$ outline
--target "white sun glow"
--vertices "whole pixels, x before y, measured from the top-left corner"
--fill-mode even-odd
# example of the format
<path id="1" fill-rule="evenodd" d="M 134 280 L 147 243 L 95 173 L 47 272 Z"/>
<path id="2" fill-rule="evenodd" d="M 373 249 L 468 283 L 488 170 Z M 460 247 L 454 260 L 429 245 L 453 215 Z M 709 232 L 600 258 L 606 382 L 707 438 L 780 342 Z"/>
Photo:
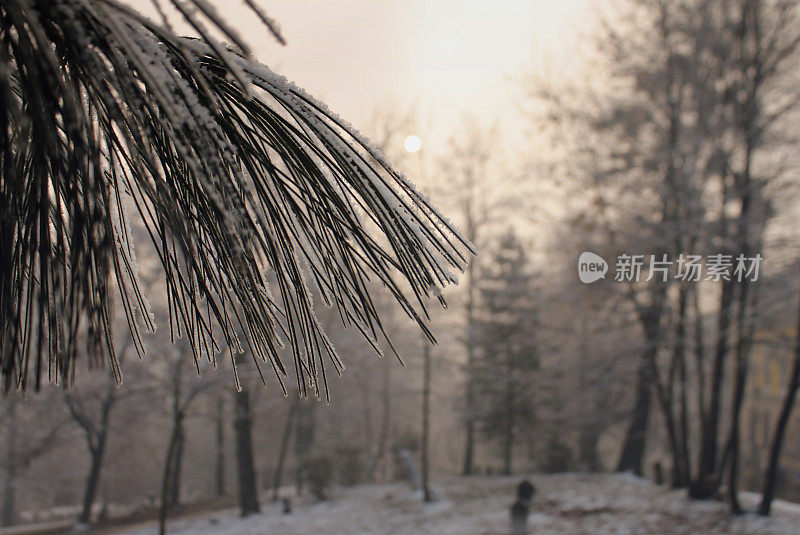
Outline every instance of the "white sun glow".
<path id="1" fill-rule="evenodd" d="M 418 152 L 421 148 L 422 142 L 421 138 L 416 135 L 410 135 L 404 139 L 404 147 L 406 151 L 410 153 L 414 153 Z"/>

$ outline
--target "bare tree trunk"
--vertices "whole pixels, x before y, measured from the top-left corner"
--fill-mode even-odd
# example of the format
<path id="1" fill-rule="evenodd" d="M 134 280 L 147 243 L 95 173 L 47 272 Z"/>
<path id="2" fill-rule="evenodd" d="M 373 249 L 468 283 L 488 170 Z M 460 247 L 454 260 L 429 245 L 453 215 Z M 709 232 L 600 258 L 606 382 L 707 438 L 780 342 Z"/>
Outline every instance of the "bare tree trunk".
<path id="1" fill-rule="evenodd" d="M 667 432 L 670 451 L 673 460 L 671 484 L 676 488 L 685 486 L 687 470 L 682 453 L 682 440 L 680 434 L 679 424 L 674 413 L 675 387 L 676 377 L 679 371 L 681 354 L 677 343 L 669 369 L 666 387 L 661 381 L 657 364 L 655 360 L 651 360 L 653 381 Z"/>
<path id="2" fill-rule="evenodd" d="M 650 357 L 645 356 L 640 364 L 637 376 L 636 394 L 632 416 L 626 435 L 623 448 L 616 469 L 619 473 L 630 471 L 638 475 L 643 475 L 642 467 L 646 444 L 646 440 L 651 402 L 651 378 L 650 367 L 645 360 Z M 655 347 L 649 347 L 645 349 L 645 353 L 655 353 Z"/>
<path id="3" fill-rule="evenodd" d="M 279 500 L 279 490 L 281 485 L 286 456 L 288 451 L 288 447 L 291 435 L 292 426 L 299 402 L 299 398 L 293 402 L 288 411 L 283 431 L 277 465 L 274 474 L 272 484 L 272 501 L 275 502 Z"/>
<path id="4" fill-rule="evenodd" d="M 82 509 L 79 519 L 79 523 L 88 524 L 91 519 L 91 511 L 99 486 L 100 478 L 105 452 L 111 412 L 116 400 L 116 385 L 110 380 L 102 406 L 100 419 L 96 431 L 93 433 L 87 429 L 87 441 L 89 448 L 91 460 L 90 471 L 86 481 Z"/>
<path id="5" fill-rule="evenodd" d="M 252 445 L 252 418 L 250 410 L 250 402 L 247 390 L 234 392 L 235 410 L 235 424 L 236 447 L 239 487 L 240 509 L 241 515 L 245 516 L 259 512 L 259 508 Z"/>
<path id="6" fill-rule="evenodd" d="M 658 24 L 661 44 L 667 52 L 665 66 L 666 82 L 663 86 L 668 124 L 664 158 L 666 166 L 663 181 L 665 188 L 663 199 L 663 215 L 667 221 L 674 221 L 678 226 L 670 230 L 674 233 L 671 241 L 673 253 L 682 252 L 684 233 L 681 227 L 683 217 L 681 200 L 683 196 L 682 169 L 677 163 L 682 135 L 681 117 L 684 107 L 685 80 L 681 73 L 682 68 L 676 60 L 672 45 L 675 28 L 669 2 L 662 1 L 658 3 Z M 674 411 L 676 373 L 680 371 L 684 348 L 685 332 L 685 310 L 686 290 L 683 284 L 679 289 L 679 310 L 676 334 L 676 342 L 668 372 L 666 386 L 662 383 L 657 358 L 660 330 L 659 325 L 663 310 L 663 301 L 666 295 L 666 285 L 661 284 L 653 290 L 655 299 L 652 305 L 639 314 L 648 344 L 654 350 L 646 352 L 646 363 L 650 366 L 649 381 L 655 387 L 666 423 L 673 461 L 672 485 L 681 486 L 685 471 L 681 452 L 679 430 Z M 640 455 L 644 456 L 646 444 L 642 443 Z M 645 426 L 643 433 L 649 431 Z"/>
<path id="7" fill-rule="evenodd" d="M 761 502 L 758 508 L 758 514 L 766 516 L 770 514 L 771 506 L 774 496 L 777 477 L 777 473 L 783 442 L 788 424 L 800 385 L 800 307 L 798 313 L 798 322 L 796 332 L 796 342 L 794 360 L 787 391 L 783 401 L 781 410 L 772 439 L 767 471 L 765 476 Z"/>
<path id="8" fill-rule="evenodd" d="M 706 405 L 707 394 L 706 387 L 705 342 L 704 335 L 705 331 L 702 311 L 700 307 L 700 301 L 697 290 L 692 292 L 692 300 L 694 320 L 694 336 L 695 374 L 697 377 L 697 391 L 696 400 L 699 416 L 699 429 L 701 437 L 705 435 L 708 416 L 706 412 Z"/>
<path id="9" fill-rule="evenodd" d="M 720 477 L 717 464 L 718 448 L 718 433 L 721 398 L 721 390 L 725 372 L 725 362 L 728 351 L 728 343 L 731 311 L 733 303 L 733 283 L 729 281 L 723 281 L 721 290 L 717 334 L 717 339 L 713 365 L 710 398 L 706 426 L 702 438 L 699 469 L 697 479 L 690 483 L 689 494 L 694 499 L 709 499 L 716 493 L 720 484 Z"/>
<path id="10" fill-rule="evenodd" d="M 183 417 L 176 424 L 176 443 L 173 452 L 173 460 L 170 472 L 170 489 L 168 503 L 170 508 L 176 508 L 180 503 L 180 487 L 181 481 L 182 463 L 185 441 Z"/>
<path id="11" fill-rule="evenodd" d="M 660 301 L 640 313 L 640 317 L 645 334 L 646 346 L 643 351 L 637 375 L 637 381 L 634 405 L 629 426 L 616 470 L 620 472 L 632 471 L 636 475 L 643 475 L 642 467 L 645 452 L 652 398 L 652 389 L 654 382 L 659 379 L 653 375 L 658 349 L 662 305 Z"/>
<path id="12" fill-rule="evenodd" d="M 180 494 L 180 481 L 181 459 L 183 451 L 184 433 L 183 424 L 185 413 L 182 384 L 184 359 L 178 358 L 173 364 L 171 392 L 172 396 L 172 429 L 163 476 L 167 484 L 167 492 L 162 497 L 162 508 L 173 508 L 178 505 Z"/>
<path id="13" fill-rule="evenodd" d="M 597 448 L 600 434 L 602 427 L 599 427 L 596 417 L 588 411 L 581 411 L 579 415 L 580 421 L 580 426 L 578 442 L 579 460 L 581 468 L 590 472 L 599 472 L 602 468 Z M 581 363 L 589 363 L 589 358 L 587 321 L 585 317 L 580 317 L 580 349 Z M 585 366 L 581 364 L 577 366 L 580 402 L 582 406 L 588 407 L 591 402 L 586 395 L 588 391 Z"/>
<path id="14" fill-rule="evenodd" d="M 513 375 L 513 370 L 511 366 L 511 353 L 509 348 L 506 369 L 506 419 L 504 432 L 503 471 L 504 475 L 511 475 L 512 471 L 514 435 L 514 408 Z"/>
<path id="15" fill-rule="evenodd" d="M 741 357 L 737 354 L 736 363 L 734 397 L 732 405 L 732 417 L 730 435 L 728 442 L 730 454 L 730 458 L 728 480 L 728 495 L 731 509 L 734 514 L 742 514 L 744 511 L 738 500 L 738 479 L 739 457 L 740 427 L 740 420 L 739 415 L 741 410 L 746 373 L 746 366 Z"/>
<path id="16" fill-rule="evenodd" d="M 660 404 L 662 408 L 662 414 L 665 420 L 665 424 L 669 443 L 670 452 L 673 458 L 672 477 L 672 485 L 677 488 L 683 486 L 683 476 L 685 472 L 680 446 L 680 440 L 678 434 L 678 430 L 672 410 L 672 393 L 665 393 L 660 385 L 658 385 L 658 391 Z"/>
<path id="17" fill-rule="evenodd" d="M 679 411 L 679 443 L 677 447 L 675 462 L 675 473 L 673 479 L 673 487 L 680 488 L 687 486 L 690 478 L 691 470 L 691 460 L 689 450 L 688 378 L 686 350 L 686 342 L 687 334 L 686 323 L 689 288 L 683 283 L 679 290 L 678 320 L 675 353 L 678 369 L 678 377 L 680 385 Z"/>
<path id="18" fill-rule="evenodd" d="M 86 481 L 82 509 L 81 513 L 79 517 L 79 522 L 83 524 L 89 524 L 91 520 L 91 511 L 99 485 L 106 440 L 104 432 L 98 440 L 98 444 L 90 449 L 91 455 L 91 462 L 90 471 Z"/>
<path id="19" fill-rule="evenodd" d="M 294 427 L 296 464 L 296 491 L 299 496 L 302 493 L 309 456 L 313 444 L 314 436 L 314 414 L 315 404 L 307 399 L 297 399 Z"/>
<path id="20" fill-rule="evenodd" d="M 422 483 L 425 502 L 431 502 L 433 497 L 429 483 L 429 451 L 430 429 L 430 398 L 431 376 L 431 363 L 430 346 L 428 342 L 424 340 L 423 352 L 424 376 L 422 418 L 422 445 L 421 449 L 422 467 Z"/>
<path id="21" fill-rule="evenodd" d="M 462 471 L 462 475 L 473 475 L 475 441 L 475 388 L 474 384 L 475 348 L 474 334 L 475 326 L 474 310 L 475 306 L 474 287 L 474 262 L 470 262 L 467 268 L 466 338 L 466 349 L 467 357 L 465 422 L 466 430 L 464 459 Z M 470 233 L 470 239 L 474 239 L 474 225 L 471 212 L 468 210 L 468 229 Z"/>
<path id="22" fill-rule="evenodd" d="M 660 378 L 657 363 L 652 359 L 652 373 L 661 410 L 667 432 L 672 463 L 672 472 L 671 483 L 674 489 L 687 486 L 689 476 L 688 429 L 688 413 L 686 358 L 685 351 L 686 329 L 686 309 L 688 293 L 688 286 L 683 282 L 679 287 L 674 347 L 665 386 Z M 675 415 L 676 385 L 680 387 L 678 403 L 679 412 Z M 676 243 L 676 250 L 682 250 L 681 245 Z"/>
<path id="23" fill-rule="evenodd" d="M 225 439 L 224 426 L 224 403 L 222 398 L 218 398 L 217 403 L 215 422 L 216 430 L 215 436 L 216 442 L 215 471 L 215 493 L 217 497 L 221 497 L 225 495 L 225 457 L 224 453 L 225 449 L 224 443 Z"/>
<path id="24" fill-rule="evenodd" d="M 731 454 L 729 470 L 729 496 L 732 512 L 741 515 L 744 511 L 738 500 L 738 484 L 740 437 L 740 427 L 741 413 L 745 392 L 745 388 L 749 365 L 749 359 L 750 341 L 752 337 L 752 324 L 749 319 L 749 312 L 750 302 L 748 289 L 749 285 L 746 280 L 741 280 L 740 285 L 739 299 L 740 301 L 737 319 L 737 329 L 738 339 L 736 345 L 735 383 L 733 401 L 731 411 L 731 421 L 730 440 Z"/>
<path id="25" fill-rule="evenodd" d="M 737 228 L 737 238 L 741 254 L 748 258 L 752 256 L 750 220 L 753 202 L 757 199 L 752 177 L 753 158 L 759 135 L 757 122 L 760 115 L 759 96 L 763 79 L 764 61 L 762 56 L 760 0 L 745 0 L 742 6 L 741 18 L 738 31 L 740 66 L 743 77 L 747 82 L 747 96 L 740 110 L 739 124 L 744 138 L 744 167 L 736 182 L 741 205 Z M 736 346 L 736 381 L 731 419 L 731 445 L 732 449 L 729 482 L 729 495 L 732 512 L 740 515 L 743 511 L 738 499 L 738 480 L 740 433 L 740 417 L 749 365 L 749 351 L 752 334 L 750 311 L 756 305 L 749 300 L 749 282 L 745 276 L 739 283 L 737 326 L 738 340 Z"/>
<path id="26" fill-rule="evenodd" d="M 360 392 L 362 404 L 363 424 L 363 445 L 361 449 L 367 456 L 369 458 L 374 457 L 374 424 L 373 419 L 371 393 L 372 395 L 371 389 L 362 387 Z"/>
<path id="27" fill-rule="evenodd" d="M 676 340 L 666 379 L 666 386 L 662 381 L 657 363 L 654 355 L 650 361 L 652 379 L 661 410 L 667 432 L 669 447 L 673 462 L 671 482 L 674 488 L 684 486 L 684 477 L 686 470 L 681 450 L 681 441 L 679 425 L 674 412 L 675 388 L 683 354 L 683 335 L 681 323 L 685 312 L 685 292 L 682 286 L 679 292 L 679 301 L 678 306 L 679 310 L 676 331 Z M 658 475 L 656 479 L 662 479 Z"/>
<path id="28" fill-rule="evenodd" d="M 385 469 L 387 456 L 386 453 L 389 440 L 389 434 L 391 423 L 391 360 L 387 358 L 383 358 L 383 381 L 382 404 L 382 415 L 376 452 L 369 468 L 368 479 L 371 483 L 375 481 L 376 472 L 381 464 Z"/>
<path id="29" fill-rule="evenodd" d="M 15 490 L 16 480 L 16 441 L 17 437 L 16 422 L 16 397 L 12 395 L 6 398 L 8 405 L 7 414 L 8 418 L 7 433 L 6 456 L 6 470 L 5 489 L 2 507 L 2 526 L 11 526 L 15 524 L 16 518 Z"/>
<path id="30" fill-rule="evenodd" d="M 159 535 L 166 535 L 166 529 L 167 512 L 169 508 L 168 499 L 170 495 L 170 485 L 174 483 L 171 476 L 173 472 L 173 466 L 176 456 L 176 450 L 178 443 L 179 426 L 174 423 L 169 441 L 162 475 L 162 479 L 159 512 Z M 176 419 L 183 417 L 176 415 Z"/>

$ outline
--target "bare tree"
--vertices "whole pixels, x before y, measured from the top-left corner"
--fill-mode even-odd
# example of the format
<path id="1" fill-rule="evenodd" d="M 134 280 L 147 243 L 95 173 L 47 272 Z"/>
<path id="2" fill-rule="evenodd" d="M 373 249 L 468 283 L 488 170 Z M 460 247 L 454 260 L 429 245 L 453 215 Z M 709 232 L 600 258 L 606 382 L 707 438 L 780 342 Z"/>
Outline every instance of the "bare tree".
<path id="1" fill-rule="evenodd" d="M 453 207 L 464 229 L 466 238 L 479 246 L 488 240 L 491 225 L 501 219 L 500 206 L 508 208 L 512 203 L 504 189 L 510 177 L 497 169 L 497 158 L 495 142 L 496 131 L 483 128 L 472 119 L 466 119 L 463 130 L 469 134 L 450 139 L 448 154 L 440 163 Z M 479 266 L 474 260 L 467 267 L 464 285 L 464 306 L 463 331 L 460 340 L 466 353 L 464 400 L 464 416 L 465 436 L 462 475 L 472 475 L 474 467 L 478 411 L 475 386 L 476 344 L 475 340 L 477 303 L 476 285 Z"/>
<path id="2" fill-rule="evenodd" d="M 609 69 L 608 88 L 590 88 L 591 98 L 579 102 L 571 91 L 543 91 L 556 119 L 592 139 L 573 153 L 590 185 L 589 215 L 605 232 L 616 251 L 646 244 L 656 258 L 717 251 L 731 258 L 756 256 L 771 213 L 770 186 L 785 180 L 787 167 L 764 164 L 771 156 L 779 157 L 793 139 L 785 130 L 786 113 L 796 111 L 800 97 L 790 74 L 800 38 L 797 2 L 632 0 L 624 3 L 614 25 L 605 23 L 598 53 Z M 744 401 L 748 356 L 757 308 L 754 287 L 748 281 L 725 277 L 712 284 L 656 280 L 627 287 L 645 337 L 631 416 L 618 468 L 641 472 L 653 394 L 664 418 L 673 465 L 673 485 L 688 485 L 691 497 L 713 497 L 727 474 L 733 511 L 741 510 L 736 498 L 740 412 Z M 713 299 L 717 302 L 713 317 L 707 319 L 698 302 Z M 637 202 L 626 202 L 621 186 L 636 192 Z M 706 333 L 713 324 L 713 342 L 707 344 Z M 725 406 L 730 407 L 730 418 L 722 414 Z M 691 451 L 693 444 L 700 444 L 695 456 Z M 733 390 L 723 387 L 732 378 Z"/>
<path id="3" fill-rule="evenodd" d="M 275 502 L 279 500 L 279 494 L 283 476 L 289 444 L 291 438 L 293 426 L 298 409 L 299 403 L 299 397 L 289 405 L 287 412 L 281 439 L 280 448 L 276 465 L 273 476 L 272 487 L 272 501 Z"/>
<path id="4" fill-rule="evenodd" d="M 198 365 L 196 376 L 187 381 L 184 369 L 189 363 L 184 352 L 187 348 L 185 344 L 179 343 L 176 347 L 171 362 L 167 362 L 168 372 L 168 393 L 171 409 L 171 427 L 162 475 L 160 499 L 159 520 L 159 535 L 165 535 L 168 509 L 177 507 L 180 503 L 180 493 L 184 446 L 186 439 L 185 420 L 192 405 L 199 395 L 219 384 L 219 378 L 211 380 L 201 377 L 202 369 L 207 368 L 205 361 L 202 367 Z"/>
<path id="5" fill-rule="evenodd" d="M 95 391 L 81 396 L 71 392 L 65 392 L 64 397 L 71 417 L 83 431 L 90 459 L 90 467 L 85 484 L 81 510 L 78 520 L 83 524 L 89 524 L 92 519 L 92 509 L 100 483 L 102 470 L 111 423 L 111 417 L 119 396 L 119 392 L 114 377 L 108 377 Z"/>
<path id="6" fill-rule="evenodd" d="M 63 397 L 70 417 L 82 431 L 89 456 L 89 471 L 86 478 L 81 509 L 78 521 L 83 524 L 89 524 L 92 520 L 92 509 L 98 493 L 110 435 L 113 429 L 112 418 L 122 400 L 130 401 L 152 392 L 152 384 L 148 384 L 145 377 L 138 377 L 140 383 L 135 387 L 121 388 L 117 383 L 116 373 L 114 369 L 109 369 L 88 378 L 92 380 L 74 391 L 64 390 Z M 129 352 L 134 349 L 134 342 L 131 336 L 127 336 L 117 350 L 120 364 L 124 361 Z M 125 412 L 127 418 L 134 418 L 136 410 L 136 406 L 126 405 L 131 409 Z"/>
<path id="7" fill-rule="evenodd" d="M 224 400 L 220 395 L 216 402 L 216 410 L 214 422 L 215 428 L 215 493 L 217 497 L 222 497 L 226 494 L 225 477 L 225 423 Z"/>
<path id="8" fill-rule="evenodd" d="M 233 425 L 236 456 L 237 475 L 240 511 L 242 517 L 252 514 L 257 514 L 260 510 L 258 499 L 258 490 L 257 486 L 252 433 L 253 419 L 251 411 L 250 394 L 246 388 L 242 387 L 241 389 L 237 388 L 233 393 L 234 413 Z M 245 363 L 239 362 L 240 366 Z"/>
<path id="9" fill-rule="evenodd" d="M 797 393 L 800 388 L 800 307 L 798 307 L 798 315 L 796 331 L 795 353 L 786 391 L 777 422 L 772 437 L 768 461 L 768 467 L 765 473 L 761 501 L 758 507 L 758 513 L 765 516 L 770 514 L 771 507 L 774 496 L 777 478 L 778 466 L 788 423 L 797 397 Z"/>

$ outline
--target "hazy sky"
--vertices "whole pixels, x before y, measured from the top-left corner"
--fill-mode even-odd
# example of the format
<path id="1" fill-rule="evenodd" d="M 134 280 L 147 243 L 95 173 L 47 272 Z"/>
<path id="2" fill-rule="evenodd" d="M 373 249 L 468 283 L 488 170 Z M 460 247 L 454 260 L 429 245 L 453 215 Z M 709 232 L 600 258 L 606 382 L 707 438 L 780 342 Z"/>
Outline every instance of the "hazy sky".
<path id="1" fill-rule="evenodd" d="M 415 103 L 424 123 L 430 126 L 428 136 L 443 138 L 455 129 L 458 120 L 467 112 L 485 123 L 497 122 L 509 127 L 518 115 L 516 95 L 520 91 L 510 78 L 543 62 L 560 63 L 568 59 L 565 46 L 577 39 L 575 28 L 589 1 L 582 0 L 256 0 L 279 23 L 288 42 L 287 46 L 281 48 L 265 31 L 239 0 L 211 0 L 225 18 L 236 25 L 259 59 L 327 102 L 332 109 L 358 126 L 365 124 L 375 108 L 388 102 Z M 129 0 L 151 14 L 150 0 Z"/>

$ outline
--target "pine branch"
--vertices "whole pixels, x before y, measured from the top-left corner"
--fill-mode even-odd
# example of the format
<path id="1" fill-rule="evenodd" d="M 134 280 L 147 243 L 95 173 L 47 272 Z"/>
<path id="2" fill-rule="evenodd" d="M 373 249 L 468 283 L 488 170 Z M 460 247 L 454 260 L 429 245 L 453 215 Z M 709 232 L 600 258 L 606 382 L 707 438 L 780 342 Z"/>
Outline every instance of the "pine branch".
<path id="1" fill-rule="evenodd" d="M 473 248 L 404 177 L 392 169 L 356 131 L 304 91 L 249 58 L 246 46 L 203 0 L 172 1 L 201 39 L 178 38 L 172 31 L 111 0 L 4 0 L 0 6 L 0 215 L 0 362 L 5 387 L 39 384 L 42 377 L 68 384 L 79 356 L 85 354 L 90 366 L 108 362 L 119 381 L 120 377 L 112 341 L 112 297 L 117 295 L 138 352 L 144 354 L 140 331 L 156 328 L 140 286 L 130 228 L 134 221 L 148 233 L 166 280 L 171 332 L 188 338 L 195 360 L 213 358 L 226 344 L 233 354 L 248 349 L 258 362 L 269 363 L 282 382 L 288 371 L 283 346 L 286 341 L 301 392 L 325 390 L 325 360 L 341 371 L 343 366 L 315 317 L 311 286 L 317 286 L 323 301 L 376 346 L 384 331 L 367 287 L 378 279 L 428 337 L 426 301 L 455 279 L 450 269 L 462 270 Z M 208 38 L 208 26 L 222 31 L 238 48 L 221 45 Z M 258 12 L 273 33 L 279 35 L 267 16 Z"/>

